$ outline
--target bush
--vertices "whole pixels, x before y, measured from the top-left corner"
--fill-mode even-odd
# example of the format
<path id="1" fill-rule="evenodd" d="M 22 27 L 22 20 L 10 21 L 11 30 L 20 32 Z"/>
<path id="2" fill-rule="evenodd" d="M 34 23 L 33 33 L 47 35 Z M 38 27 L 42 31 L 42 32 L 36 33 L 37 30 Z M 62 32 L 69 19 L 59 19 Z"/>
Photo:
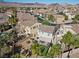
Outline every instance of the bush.
<path id="1" fill-rule="evenodd" d="M 49 21 L 45 20 L 41 23 L 44 25 L 50 25 Z"/>
<path id="2" fill-rule="evenodd" d="M 36 54 L 40 56 L 47 56 L 48 51 L 48 47 L 43 45 L 37 44 L 39 43 L 34 43 L 32 46 L 32 54 Z"/>

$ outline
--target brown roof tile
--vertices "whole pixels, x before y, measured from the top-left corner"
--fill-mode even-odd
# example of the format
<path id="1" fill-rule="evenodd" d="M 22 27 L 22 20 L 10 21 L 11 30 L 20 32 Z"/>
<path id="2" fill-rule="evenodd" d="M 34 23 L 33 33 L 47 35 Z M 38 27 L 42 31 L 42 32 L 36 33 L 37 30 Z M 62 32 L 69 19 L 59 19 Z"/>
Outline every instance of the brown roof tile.
<path id="1" fill-rule="evenodd" d="M 41 25 L 39 28 L 39 30 L 41 30 L 45 32 L 53 33 L 55 28 L 55 26 L 49 26 Z"/>

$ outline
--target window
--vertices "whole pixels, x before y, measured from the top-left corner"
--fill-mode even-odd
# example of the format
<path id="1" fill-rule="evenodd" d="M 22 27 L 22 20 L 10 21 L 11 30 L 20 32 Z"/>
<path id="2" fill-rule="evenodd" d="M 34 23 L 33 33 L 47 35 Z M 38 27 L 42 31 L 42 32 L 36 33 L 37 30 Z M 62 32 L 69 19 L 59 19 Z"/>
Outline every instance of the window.
<path id="1" fill-rule="evenodd" d="M 40 40 L 41 43 L 45 43 L 45 42 Z"/>
<path id="2" fill-rule="evenodd" d="M 57 35 L 59 35 L 59 32 L 57 32 Z"/>
<path id="3" fill-rule="evenodd" d="M 50 36 L 49 32 L 48 35 L 49 36 Z"/>
<path id="4" fill-rule="evenodd" d="M 39 37 L 36 38 L 39 39 Z"/>

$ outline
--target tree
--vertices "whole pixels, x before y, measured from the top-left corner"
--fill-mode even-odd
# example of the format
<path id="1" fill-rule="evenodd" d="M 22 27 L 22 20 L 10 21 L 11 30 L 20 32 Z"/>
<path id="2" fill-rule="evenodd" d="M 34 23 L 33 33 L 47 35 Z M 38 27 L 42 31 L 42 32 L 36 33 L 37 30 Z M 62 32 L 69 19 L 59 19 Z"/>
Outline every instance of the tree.
<path id="1" fill-rule="evenodd" d="M 79 20 L 79 15 L 75 15 L 75 19 L 78 20 Z"/>
<path id="2" fill-rule="evenodd" d="M 8 22 L 11 26 L 13 29 L 15 24 L 16 25 L 18 21 L 18 18 L 17 18 L 12 15 L 12 17 L 9 17 Z"/>
<path id="3" fill-rule="evenodd" d="M 75 48 L 79 48 L 79 40 L 75 40 L 74 44 L 73 42 L 73 47 Z"/>
<path id="4" fill-rule="evenodd" d="M 35 54 L 37 58 L 38 54 L 40 56 L 42 56 L 46 57 L 48 52 L 48 47 L 43 45 L 37 44 L 39 43 L 34 43 L 32 46 L 32 53 L 34 56 Z"/>
<path id="5" fill-rule="evenodd" d="M 4 35 L 0 35 L 0 57 L 3 57 L 4 54 L 10 52 L 11 50 L 11 49 L 8 45 L 7 47 L 6 41 L 8 38 Z M 6 33 L 6 35 L 7 35 L 7 34 Z"/>
<path id="6" fill-rule="evenodd" d="M 14 17 L 17 17 L 17 11 L 15 7 L 14 6 L 13 13 Z"/>
<path id="7" fill-rule="evenodd" d="M 1 32 L 2 32 L 6 29 L 5 28 L 4 24 L 1 24 L 0 27 Z"/>
<path id="8" fill-rule="evenodd" d="M 70 45 L 71 47 L 74 42 L 74 39 L 72 33 L 68 31 L 67 34 L 66 34 L 63 36 L 61 41 L 66 45 L 64 46 L 67 46 L 69 51 L 68 55 L 69 58 L 70 56 L 69 53 L 70 55 L 70 51 L 69 48 L 70 50 Z"/>
<path id="9" fill-rule="evenodd" d="M 12 17 L 9 17 L 8 21 L 10 25 L 11 24 L 12 25 L 17 23 L 18 21 L 18 19 L 12 15 Z"/>
<path id="10" fill-rule="evenodd" d="M 5 43 L 5 39 L 4 41 L 1 35 L 0 36 L 0 57 L 2 57 L 2 49 Z"/>
<path id="11" fill-rule="evenodd" d="M 1 51 L 2 57 L 6 57 L 4 55 L 10 52 L 11 52 L 12 48 L 9 46 L 6 45 L 8 44 L 4 44 L 2 48 L 1 47 Z"/>
<path id="12" fill-rule="evenodd" d="M 50 25 L 49 21 L 47 20 L 43 20 L 42 24 L 45 25 Z"/>
<path id="13" fill-rule="evenodd" d="M 67 15 L 63 15 L 65 16 L 65 20 L 68 20 L 68 16 Z"/>
<path id="14" fill-rule="evenodd" d="M 21 57 L 20 53 L 17 53 L 13 55 L 12 54 L 11 58 L 21 58 Z"/>
<path id="15" fill-rule="evenodd" d="M 43 22 L 43 19 L 39 16 L 36 15 L 37 19 L 39 22 Z"/>
<path id="16" fill-rule="evenodd" d="M 0 36 L 0 42 L 4 44 L 5 43 L 10 42 L 17 39 L 17 33 L 16 32 L 12 30 L 11 32 L 2 34 Z"/>
<path id="17" fill-rule="evenodd" d="M 75 39 L 75 40 L 73 44 L 72 43 L 73 48 L 79 48 L 79 37 L 78 36 L 73 38 Z"/>
<path id="18" fill-rule="evenodd" d="M 72 18 L 72 19 L 74 23 L 77 23 L 79 20 L 79 14 L 77 14 L 77 16 L 76 14 L 74 18 Z"/>
<path id="19" fill-rule="evenodd" d="M 68 31 L 62 38 L 62 42 L 66 44 L 67 45 L 68 45 L 74 42 L 74 41 L 72 33 Z"/>
<path id="20" fill-rule="evenodd" d="M 46 58 L 48 51 L 48 47 L 43 45 L 39 45 L 39 50 L 38 51 L 40 56 L 45 56 Z"/>
<path id="21" fill-rule="evenodd" d="M 61 45 L 57 44 L 54 45 L 53 44 L 49 52 L 48 53 L 49 57 L 56 57 L 61 54 Z"/>
<path id="22" fill-rule="evenodd" d="M 39 44 L 37 43 L 36 43 L 32 45 L 32 54 L 35 55 L 35 54 L 38 55 Z"/>
<path id="23" fill-rule="evenodd" d="M 53 15 L 49 15 L 48 18 L 48 20 L 52 21 L 53 23 L 54 21 L 54 16 Z"/>
<path id="24" fill-rule="evenodd" d="M 1 35 L 1 38 L 5 43 L 10 42 L 17 38 L 17 34 L 13 31 L 9 32 L 11 33 L 5 33 Z"/>

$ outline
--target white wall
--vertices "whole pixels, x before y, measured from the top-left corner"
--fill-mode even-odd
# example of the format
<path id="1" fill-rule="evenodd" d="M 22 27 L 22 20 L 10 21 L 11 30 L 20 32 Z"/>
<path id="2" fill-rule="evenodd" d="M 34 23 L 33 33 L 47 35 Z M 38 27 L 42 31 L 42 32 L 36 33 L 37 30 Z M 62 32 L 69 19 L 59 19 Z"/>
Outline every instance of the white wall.
<path id="1" fill-rule="evenodd" d="M 37 36 L 40 37 L 51 38 L 52 38 L 52 33 L 45 32 L 40 30 L 37 30 Z"/>
<path id="2" fill-rule="evenodd" d="M 53 39 L 52 33 L 45 32 L 38 29 L 37 32 L 37 37 L 38 37 L 40 38 L 36 39 L 38 42 L 44 45 L 46 45 L 52 41 L 53 42 L 54 42 Z M 45 42 L 43 43 L 39 42 L 41 41 Z"/>

